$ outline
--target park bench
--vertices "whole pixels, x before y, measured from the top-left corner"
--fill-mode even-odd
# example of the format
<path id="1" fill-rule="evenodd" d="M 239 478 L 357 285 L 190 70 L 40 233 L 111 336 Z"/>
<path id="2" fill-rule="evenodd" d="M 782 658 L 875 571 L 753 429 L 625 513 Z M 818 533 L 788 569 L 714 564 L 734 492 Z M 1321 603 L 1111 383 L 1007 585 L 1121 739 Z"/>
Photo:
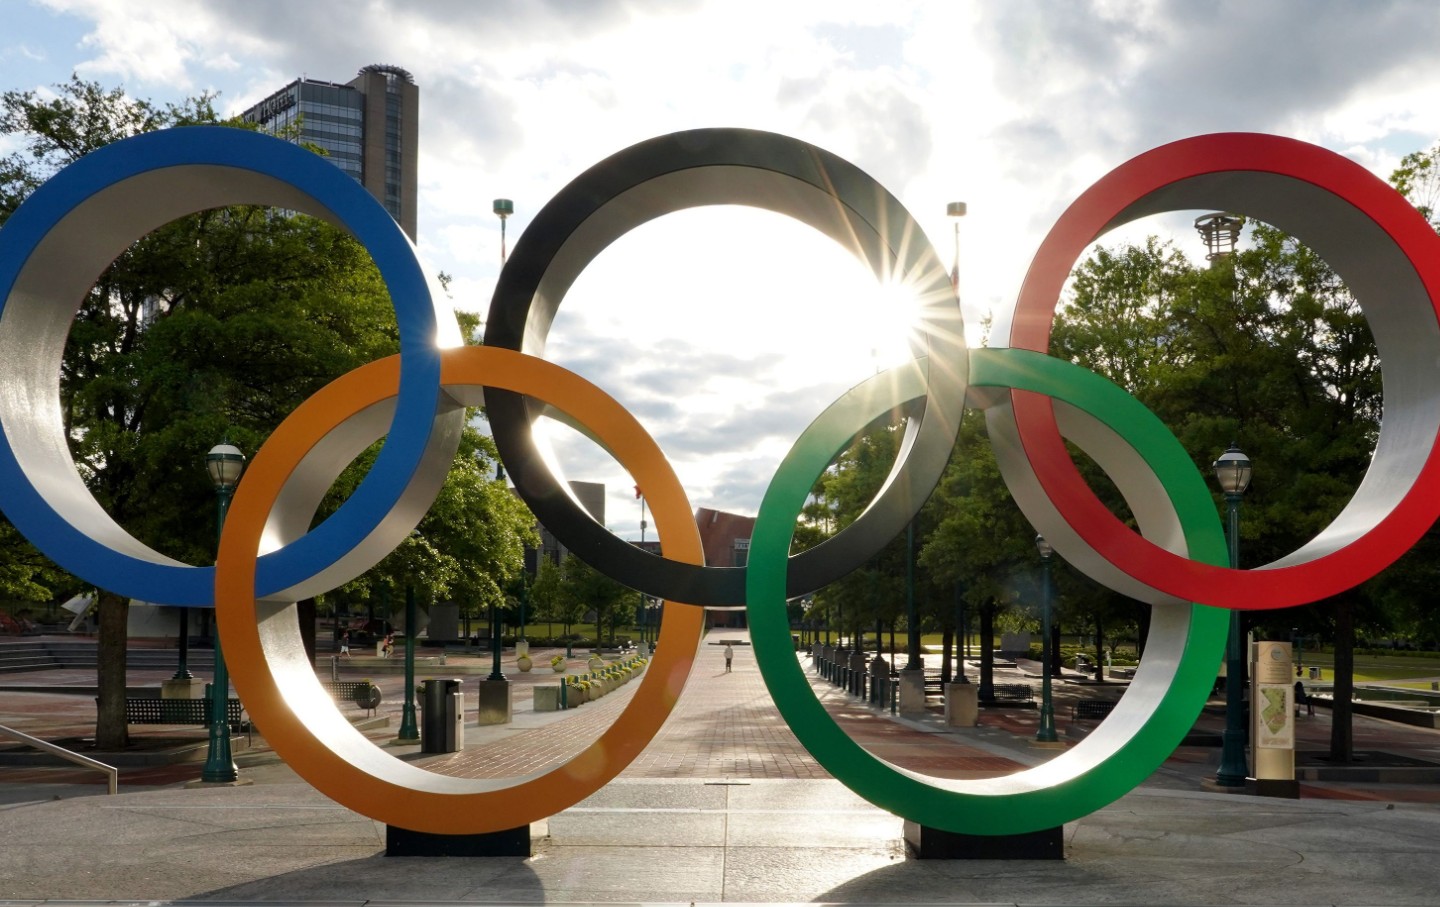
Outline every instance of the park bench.
<path id="1" fill-rule="evenodd" d="M 1082 699 L 1075 702 L 1071 710 L 1071 716 L 1073 720 L 1102 720 L 1107 718 L 1117 703 L 1113 700 L 1093 699 Z"/>
<path id="2" fill-rule="evenodd" d="M 1034 693 L 1032 688 L 1029 684 L 1019 683 L 1009 683 L 1005 684 L 993 684 L 994 699 L 989 704 L 1012 705 L 1019 705 L 1029 707 L 1034 706 Z"/>
<path id="3" fill-rule="evenodd" d="M 128 698 L 125 701 L 126 724 L 183 725 L 209 726 L 212 702 L 207 698 L 197 699 Z M 232 698 L 228 700 L 227 718 L 232 733 L 251 733 L 250 723 L 244 716 L 240 700 Z"/>

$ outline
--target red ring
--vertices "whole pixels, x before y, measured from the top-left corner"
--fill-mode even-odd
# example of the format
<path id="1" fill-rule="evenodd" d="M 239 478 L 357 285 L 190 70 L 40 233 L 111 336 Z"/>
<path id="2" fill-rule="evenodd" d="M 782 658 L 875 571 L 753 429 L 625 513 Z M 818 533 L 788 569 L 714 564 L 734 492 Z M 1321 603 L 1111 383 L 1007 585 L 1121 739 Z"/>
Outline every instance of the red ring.
<path id="1" fill-rule="evenodd" d="M 1064 283 L 1085 248 L 1143 200 L 1183 180 L 1217 173 L 1256 172 L 1294 178 L 1323 190 L 1369 217 L 1413 266 L 1440 319 L 1440 244 L 1434 231 L 1395 190 L 1350 160 L 1307 143 L 1266 135 L 1229 133 L 1194 137 L 1154 149 L 1113 170 L 1079 197 L 1062 215 L 1039 248 L 1017 299 L 1010 346 L 1048 353 L 1050 328 Z M 1307 603 L 1344 591 L 1374 575 L 1410 548 L 1437 519 L 1440 485 L 1440 437 L 1435 440 L 1411 488 L 1389 513 L 1346 545 L 1302 563 L 1241 571 L 1205 565 L 1167 552 L 1125 526 L 1094 496 L 1065 449 L 1049 397 L 1012 391 L 1016 426 L 1027 458 L 1046 494 L 1066 521 L 1096 553 L 1142 583 L 1187 600 L 1229 608 L 1272 609 Z"/>

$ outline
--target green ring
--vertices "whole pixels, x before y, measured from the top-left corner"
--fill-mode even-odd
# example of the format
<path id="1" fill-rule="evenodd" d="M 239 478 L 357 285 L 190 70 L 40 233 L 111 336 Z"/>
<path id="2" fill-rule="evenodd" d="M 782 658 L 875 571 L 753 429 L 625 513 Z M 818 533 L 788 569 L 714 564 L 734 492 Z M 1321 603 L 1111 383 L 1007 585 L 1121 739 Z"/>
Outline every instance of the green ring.
<path id="1" fill-rule="evenodd" d="M 787 560 L 796 520 L 813 484 L 855 434 L 883 411 L 924 393 L 924 360 L 914 366 L 875 377 L 827 409 L 799 438 L 779 468 L 762 501 L 752 537 L 747 575 L 747 612 L 753 644 L 765 683 L 786 722 L 821 765 L 850 789 L 878 807 L 925 826 L 961 834 L 1011 836 L 1055 827 L 1108 805 L 1139 785 L 1169 756 L 1191 728 L 1212 688 L 1228 632 L 1228 611 L 1188 604 L 1183 646 L 1175 662 L 1143 666 L 1125 699 L 1157 700 L 1148 713 L 1121 714 L 1125 703 L 1084 742 L 1046 763 L 1003 778 L 962 781 L 932 778 L 901 768 L 871 755 L 841 730 L 816 699 L 793 649 L 785 606 Z M 1064 402 L 1102 422 L 1135 449 L 1164 485 L 1182 525 L 1190 557 L 1214 564 L 1227 562 L 1222 528 L 1204 481 L 1177 440 L 1148 409 L 1108 380 L 1067 362 L 1025 350 L 972 350 L 970 383 L 1038 392 Z"/>

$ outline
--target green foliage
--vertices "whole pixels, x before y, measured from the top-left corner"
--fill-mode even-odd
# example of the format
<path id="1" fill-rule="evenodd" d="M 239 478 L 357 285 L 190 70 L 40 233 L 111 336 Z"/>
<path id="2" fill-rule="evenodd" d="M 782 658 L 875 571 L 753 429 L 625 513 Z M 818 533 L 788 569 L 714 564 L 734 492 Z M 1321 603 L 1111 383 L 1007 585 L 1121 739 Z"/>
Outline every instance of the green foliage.
<path id="1" fill-rule="evenodd" d="M 608 623 L 612 639 L 614 625 L 623 620 L 628 627 L 633 610 L 632 606 L 638 599 L 638 593 L 601 573 L 570 553 L 557 565 L 548 558 L 541 558 L 536 577 L 528 592 L 535 620 L 562 624 L 567 634 L 592 611 L 595 616 L 596 639 L 604 635 Z"/>
<path id="2" fill-rule="evenodd" d="M 208 563 L 214 556 L 215 496 L 203 466 L 204 453 L 223 438 L 252 454 L 299 403 L 339 375 L 399 350 L 392 301 L 367 251 L 346 233 L 317 220 L 241 205 L 195 214 L 164 225 L 135 242 L 103 272 L 80 306 L 65 349 L 61 375 L 62 410 L 75 461 L 98 502 L 131 534 L 162 553 L 190 563 Z M 444 487 L 416 533 L 371 573 L 331 596 L 342 601 L 379 593 L 398 607 L 408 585 L 425 601 L 451 595 L 469 610 L 505 602 L 501 591 L 520 573 L 523 545 L 533 539 L 533 517 L 494 475 L 495 452 L 489 439 L 468 428 Z M 4 94 L 0 133 L 21 139 L 24 149 L 0 161 L 0 220 L 49 175 L 87 152 L 124 137 L 171 126 L 220 122 L 207 95 L 162 108 L 74 77 L 47 100 L 27 91 Z M 334 484 L 317 517 L 333 512 L 373 462 L 378 444 L 349 467 Z M 18 573 L 28 556 L 20 545 L 0 544 L 0 582 L 26 588 Z M 475 316 L 461 317 L 467 338 L 476 334 Z"/>

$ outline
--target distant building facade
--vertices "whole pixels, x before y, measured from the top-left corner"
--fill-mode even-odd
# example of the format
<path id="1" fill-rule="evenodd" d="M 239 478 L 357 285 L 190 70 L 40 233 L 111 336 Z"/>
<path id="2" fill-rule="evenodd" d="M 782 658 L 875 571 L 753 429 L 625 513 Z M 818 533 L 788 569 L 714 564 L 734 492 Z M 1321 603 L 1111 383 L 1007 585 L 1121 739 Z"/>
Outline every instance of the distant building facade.
<path id="1" fill-rule="evenodd" d="M 748 554 L 756 518 L 705 508 L 696 508 L 695 517 L 706 564 L 713 567 L 744 567 L 748 565 Z M 710 627 L 747 627 L 744 609 L 711 609 L 707 610 L 707 619 Z"/>
<path id="2" fill-rule="evenodd" d="M 376 64 L 364 67 L 352 81 L 343 84 L 306 78 L 297 79 L 242 113 L 241 118 L 275 134 L 299 126 L 293 141 L 313 144 L 325 150 L 330 161 L 359 181 L 387 210 L 413 242 L 417 234 L 418 170 L 418 88 L 409 72 L 399 67 Z"/>
<path id="3" fill-rule="evenodd" d="M 538 573 L 541 558 L 550 560 L 552 564 L 559 565 L 569 550 L 547 529 L 537 521 L 535 527 L 541 539 L 540 548 L 526 548 L 525 553 L 525 569 L 532 580 Z M 605 485 L 601 483 L 578 481 L 569 481 L 569 486 L 573 495 L 588 514 L 601 525 L 605 525 Z"/>

